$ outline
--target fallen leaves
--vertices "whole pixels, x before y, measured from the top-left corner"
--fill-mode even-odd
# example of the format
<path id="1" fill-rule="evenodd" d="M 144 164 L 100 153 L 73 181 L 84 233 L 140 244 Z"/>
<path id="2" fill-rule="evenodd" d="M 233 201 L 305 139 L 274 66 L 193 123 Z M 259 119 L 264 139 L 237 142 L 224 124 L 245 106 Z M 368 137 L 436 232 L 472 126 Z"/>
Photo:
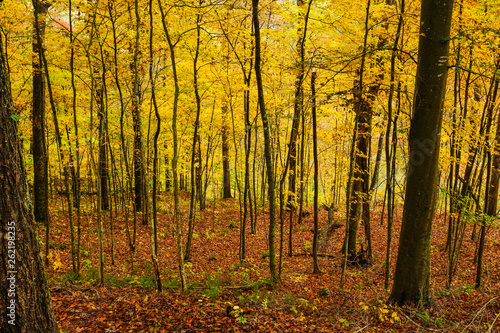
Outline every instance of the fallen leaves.
<path id="1" fill-rule="evenodd" d="M 486 262 L 488 282 L 483 290 L 477 291 L 471 287 L 474 275 L 473 263 L 474 245 L 473 241 L 464 241 L 464 253 L 456 276 L 454 289 L 444 290 L 447 253 L 443 251 L 446 238 L 446 224 L 436 223 L 433 233 L 432 262 L 433 268 L 432 287 L 435 294 L 435 305 L 426 311 L 409 307 L 394 307 L 387 305 L 388 291 L 383 289 L 386 227 L 376 222 L 379 217 L 377 212 L 372 218 L 374 260 L 371 267 L 348 267 L 344 291 L 338 289 L 341 260 L 342 229 L 337 229 L 326 250 L 329 255 L 318 258 L 322 274 L 312 274 L 312 257 L 307 255 L 284 256 L 282 284 L 272 288 L 268 282 L 268 261 L 261 256 L 267 249 L 266 228 L 263 220 L 259 220 L 258 234 L 247 236 L 247 258 L 243 264 L 238 262 L 239 229 L 227 227 L 229 222 L 237 220 L 239 212 L 236 199 L 216 203 L 228 219 L 213 221 L 210 208 L 199 217 L 195 228 L 198 235 L 193 244 L 193 258 L 188 268 L 189 292 L 184 294 L 179 291 L 176 269 L 175 245 L 166 215 L 160 215 L 159 258 L 165 292 L 159 296 L 155 291 L 150 262 L 147 229 L 138 231 L 139 246 L 132 265 L 122 230 L 123 219 L 119 215 L 115 220 L 115 253 L 117 266 L 106 266 L 108 286 L 101 287 L 88 284 L 96 261 L 91 253 L 81 258 L 87 262 L 81 271 L 87 275 L 83 285 L 61 283 L 71 267 L 69 249 L 53 248 L 53 258 L 60 258 L 64 271 L 49 268 L 52 284 L 52 297 L 59 325 L 65 332 L 321 332 L 360 330 L 399 331 L 450 330 L 464 328 L 487 331 L 491 327 L 498 328 L 499 301 L 495 300 L 488 303 L 500 290 L 500 272 L 495 257 L 496 246 L 487 247 Z M 313 218 L 306 217 L 294 232 L 294 246 L 297 254 L 311 239 L 310 226 Z M 60 215 L 55 229 L 61 241 L 69 237 L 65 217 Z M 82 238 L 89 248 L 94 248 L 96 240 L 84 233 Z M 398 220 L 396 222 L 393 248 L 397 248 Z M 497 231 L 492 229 L 490 237 L 495 240 Z M 397 255 L 395 250 L 391 257 L 393 266 Z M 326 222 L 326 215 L 319 218 Z M 229 305 L 231 315 L 226 314 Z"/>

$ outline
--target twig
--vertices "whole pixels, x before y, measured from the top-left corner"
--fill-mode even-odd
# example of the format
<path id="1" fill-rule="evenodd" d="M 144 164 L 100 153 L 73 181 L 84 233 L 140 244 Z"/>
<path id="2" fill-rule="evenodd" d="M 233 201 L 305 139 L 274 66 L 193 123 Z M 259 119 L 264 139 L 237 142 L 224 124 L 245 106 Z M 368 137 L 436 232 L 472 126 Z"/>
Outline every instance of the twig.
<path id="1" fill-rule="evenodd" d="M 368 324 L 356 331 L 356 333 L 358 332 L 361 332 L 370 325 Z"/>
<path id="2" fill-rule="evenodd" d="M 493 328 L 496 321 L 500 315 L 500 311 L 496 316 L 494 320 L 490 326 L 487 332 L 488 333 L 490 333 L 492 331 L 492 327 Z"/>
<path id="3" fill-rule="evenodd" d="M 494 297 L 484 304 L 481 308 L 476 314 L 472 320 L 461 332 L 461 333 L 465 331 L 475 320 L 478 315 L 485 309 L 487 305 L 498 298 L 499 297 Z M 498 315 L 497 316 L 498 318 Z M 496 321 L 496 318 L 495 319 Z"/>

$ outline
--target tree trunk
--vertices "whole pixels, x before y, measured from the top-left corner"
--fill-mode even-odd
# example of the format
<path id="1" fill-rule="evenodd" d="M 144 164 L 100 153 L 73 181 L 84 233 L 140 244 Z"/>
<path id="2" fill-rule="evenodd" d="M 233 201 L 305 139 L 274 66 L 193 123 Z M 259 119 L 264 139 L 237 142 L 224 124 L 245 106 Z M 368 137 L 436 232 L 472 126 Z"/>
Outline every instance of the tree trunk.
<path id="1" fill-rule="evenodd" d="M 317 128 L 316 105 L 316 92 L 315 85 L 316 73 L 313 71 L 311 79 L 312 109 L 312 119 L 313 127 L 312 125 L 313 137 L 313 147 L 314 169 L 314 226 L 313 249 L 313 273 L 319 273 L 320 271 L 317 258 L 318 256 L 318 234 L 319 230 L 318 225 L 318 205 L 319 183 L 319 164 L 318 157 Z"/>
<path id="2" fill-rule="evenodd" d="M 172 115 L 173 154 L 172 161 L 173 188 L 174 204 L 174 220 L 176 233 L 177 256 L 179 273 L 181 281 L 181 288 L 184 293 L 187 289 L 187 280 L 184 262 L 184 253 L 182 241 L 183 222 L 180 210 L 179 195 L 178 166 L 178 133 L 177 129 L 178 103 L 180 92 L 175 55 L 175 46 L 179 40 L 175 43 L 172 42 L 166 20 L 166 14 L 163 9 L 161 1 L 158 2 L 162 18 L 162 23 L 169 47 L 174 83 L 174 95 Z"/>
<path id="3" fill-rule="evenodd" d="M 193 81 L 196 104 L 196 116 L 192 141 L 190 173 L 191 180 L 190 185 L 191 190 L 190 197 L 190 205 L 188 225 L 188 234 L 185 253 L 185 260 L 187 261 L 191 260 L 191 248 L 194 229 L 195 219 L 197 180 L 196 173 L 197 161 L 199 165 L 199 155 L 197 154 L 199 145 L 199 138 L 198 131 L 200 122 L 201 106 L 201 99 L 198 87 L 198 62 L 200 43 L 200 29 L 201 31 L 200 23 L 202 18 L 201 15 L 197 15 L 196 23 L 197 38 L 195 56 L 193 62 Z"/>
<path id="4" fill-rule="evenodd" d="M 351 197 L 349 211 L 350 215 L 347 242 L 347 251 L 350 258 L 354 261 L 358 256 L 356 244 L 360 218 L 362 213 L 363 221 L 369 232 L 369 218 L 370 214 L 368 193 L 369 189 L 369 151 L 371 139 L 371 126 L 373 113 L 373 109 L 368 97 L 363 97 L 365 62 L 369 29 L 368 25 L 371 1 L 369 0 L 366 7 L 365 30 L 363 50 L 359 72 L 359 79 L 355 84 L 353 91 L 354 103 L 354 109 L 358 120 L 357 127 L 353 130 L 356 134 L 354 156 L 354 170 Z M 374 93 L 378 88 L 370 87 L 370 93 Z M 365 237 L 370 240 L 369 233 Z"/>
<path id="5" fill-rule="evenodd" d="M 223 197 L 224 199 L 228 198 L 232 198 L 231 189 L 230 171 L 229 156 L 229 141 L 227 131 L 228 133 L 228 127 L 226 122 L 227 120 L 227 106 L 223 106 L 222 109 L 223 120 L 222 131 L 222 148 L 223 170 Z"/>
<path id="6" fill-rule="evenodd" d="M 492 224 L 492 220 L 496 218 L 500 176 L 500 117 L 497 126 L 496 133 L 492 149 L 492 152 L 488 151 L 488 162 L 491 166 L 489 169 L 489 174 L 486 191 L 485 206 L 485 212 L 486 214 L 483 219 L 480 230 L 480 237 L 478 246 L 477 259 L 476 280 L 475 285 L 478 289 L 482 283 L 482 266 L 486 232 L 488 227 Z M 491 104 L 492 108 L 495 103 L 500 81 L 495 77 L 495 86 Z M 497 71 L 500 66 L 497 63 Z"/>
<path id="7" fill-rule="evenodd" d="M 46 251 L 45 256 L 48 257 L 49 233 L 49 213 L 48 198 L 49 194 L 48 187 L 48 158 L 46 142 L 45 107 L 45 77 L 43 71 L 43 65 L 41 51 L 42 47 L 38 43 L 40 40 L 43 44 L 45 28 L 45 21 L 50 5 L 42 1 L 35 1 L 34 2 L 36 19 L 35 19 L 33 31 L 33 60 L 32 64 L 33 68 L 32 128 L 33 134 L 32 140 L 33 150 L 34 181 L 33 182 L 34 208 L 34 217 L 36 221 L 45 225 L 46 229 Z"/>
<path id="8" fill-rule="evenodd" d="M 277 272 L 276 265 L 275 240 L 276 217 L 275 214 L 276 210 L 275 193 L 275 181 L 272 157 L 272 151 L 269 124 L 269 118 L 266 112 L 261 69 L 261 61 L 260 26 L 258 14 L 258 8 L 259 0 L 252 0 L 252 19 L 254 28 L 255 48 L 255 70 L 258 93 L 258 100 L 261 117 L 263 125 L 264 139 L 264 149 L 268 187 L 269 215 L 269 233 L 268 237 L 269 241 L 269 257 L 271 281 L 275 282 L 279 282 L 280 278 Z"/>
<path id="9" fill-rule="evenodd" d="M 5 63 L 3 48 L 3 43 L 0 36 L 0 100 L 0 164 L 0 219 L 1 223 L 0 228 L 1 239 L 0 254 L 1 261 L 0 268 L 0 305 L 3 310 L 0 319 L 0 331 L 5 333 L 14 332 L 32 333 L 58 332 L 58 329 L 43 265 L 31 208 L 29 203 L 26 173 L 23 163 L 16 122 L 12 117 L 15 113 Z"/>
<path id="10" fill-rule="evenodd" d="M 108 173 L 107 148 L 107 137 L 106 132 L 107 122 L 107 118 L 105 114 L 104 93 L 104 68 L 103 71 L 94 71 L 97 77 L 96 84 L 96 100 L 99 123 L 99 157 L 98 162 L 99 166 L 98 170 L 101 193 L 101 209 L 105 210 L 109 209 Z"/>
<path id="11" fill-rule="evenodd" d="M 135 15 L 136 19 L 135 34 L 136 32 L 132 67 L 133 73 L 132 113 L 134 136 L 134 152 L 133 156 L 134 168 L 134 182 L 135 205 L 137 211 L 142 211 L 143 207 L 143 197 L 144 165 L 144 156 L 142 140 L 142 136 L 141 107 L 140 84 L 139 61 L 140 22 L 139 10 L 137 0 L 135 0 Z"/>
<path id="12" fill-rule="evenodd" d="M 152 262 L 156 281 L 156 285 L 158 293 L 161 293 L 163 289 L 160 272 L 158 257 L 158 230 L 157 226 L 158 222 L 157 215 L 157 190 L 159 170 L 158 145 L 158 140 L 161 128 L 161 118 L 160 116 L 156 98 L 156 83 L 154 77 L 154 60 L 153 45 L 154 41 L 153 0 L 149 0 L 150 35 L 149 42 L 150 63 L 149 66 L 149 79 L 151 83 L 151 96 L 157 121 L 156 132 L 155 130 L 153 146 L 154 151 L 153 164 L 152 207 L 152 218 L 150 221 L 150 233 L 152 258 Z"/>
<path id="13" fill-rule="evenodd" d="M 419 54 L 416 77 L 414 108 L 409 138 L 409 164 L 398 255 L 395 272 L 393 288 L 390 297 L 390 302 L 405 303 L 425 303 L 431 300 L 430 285 L 430 241 L 435 208 L 438 179 L 438 169 L 440 142 L 440 138 L 447 73 L 447 65 L 449 49 L 449 41 L 453 4 L 453 0 L 438 2 L 431 0 L 422 0 L 421 11 L 419 46 Z"/>

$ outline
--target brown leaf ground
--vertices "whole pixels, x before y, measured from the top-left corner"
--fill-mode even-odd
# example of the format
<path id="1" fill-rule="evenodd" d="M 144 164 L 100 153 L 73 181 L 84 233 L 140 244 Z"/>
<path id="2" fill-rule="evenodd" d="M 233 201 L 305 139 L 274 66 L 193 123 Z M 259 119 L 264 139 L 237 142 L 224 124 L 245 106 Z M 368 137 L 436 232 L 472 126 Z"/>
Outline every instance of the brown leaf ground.
<path id="1" fill-rule="evenodd" d="M 458 269 L 451 290 L 444 289 L 447 254 L 444 250 L 447 229 L 443 216 L 437 215 L 432 238 L 432 288 L 435 303 L 425 309 L 413 307 L 394 307 L 385 304 L 389 294 L 383 287 L 387 227 L 380 223 L 380 210 L 372 214 L 372 234 L 374 249 L 374 258 L 372 267 L 348 267 L 344 289 L 339 289 L 341 266 L 340 249 L 344 228 L 336 229 L 327 249 L 327 255 L 319 258 L 321 274 L 312 274 L 312 259 L 310 255 L 312 242 L 312 215 L 294 228 L 293 257 L 287 256 L 288 232 L 285 232 L 282 283 L 278 286 L 270 286 L 268 282 L 267 237 L 267 214 L 260 212 L 256 235 L 247 234 L 247 259 L 243 265 L 238 264 L 239 232 L 239 202 L 234 199 L 209 202 L 206 210 L 197 218 L 192 254 L 193 260 L 187 264 L 189 291 L 183 294 L 179 289 L 170 197 L 163 196 L 159 207 L 159 253 L 160 267 L 165 291 L 162 295 L 155 292 L 150 252 L 149 227 L 138 223 L 137 250 L 132 259 L 128 246 L 124 216 L 120 208 L 116 214 L 113 207 L 114 243 L 114 264 L 111 259 L 110 217 L 106 212 L 105 221 L 106 285 L 98 286 L 98 241 L 95 210 L 90 204 L 84 206 L 82 218 L 82 269 L 79 277 L 72 273 L 69 224 L 62 196 L 53 202 L 50 248 L 50 263 L 47 270 L 52 288 L 52 297 L 59 325 L 63 332 L 337 332 L 344 331 L 367 332 L 424 332 L 428 331 L 451 332 L 499 332 L 500 328 L 498 317 L 500 313 L 500 266 L 497 259 L 500 242 L 498 228 L 491 228 L 488 234 L 484 265 L 484 287 L 478 291 L 474 289 L 475 266 L 473 262 L 475 244 L 470 238 L 472 226 L 468 226 Z M 398 206 L 395 225 L 391 268 L 395 265 L 401 210 Z M 320 213 L 321 227 L 326 223 L 326 211 Z M 320 296 L 320 290 L 329 290 L 329 295 Z M 45 237 L 41 225 L 39 231 L 40 238 Z M 188 198 L 184 193 L 183 202 L 186 206 Z M 344 221 L 339 213 L 335 218 Z M 276 244 L 279 250 L 279 235 Z M 287 221 L 284 229 L 289 230 Z M 359 241 L 364 237 L 361 231 Z"/>

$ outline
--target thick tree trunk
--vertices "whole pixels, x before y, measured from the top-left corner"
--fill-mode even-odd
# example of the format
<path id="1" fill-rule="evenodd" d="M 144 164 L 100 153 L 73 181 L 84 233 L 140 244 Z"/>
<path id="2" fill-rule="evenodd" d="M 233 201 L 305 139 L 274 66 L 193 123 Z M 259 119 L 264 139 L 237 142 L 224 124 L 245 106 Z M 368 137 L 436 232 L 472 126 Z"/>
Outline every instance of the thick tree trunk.
<path id="1" fill-rule="evenodd" d="M 351 197 L 349 209 L 350 216 L 349 221 L 347 243 L 347 253 L 353 262 L 358 256 L 356 245 L 357 235 L 359 227 L 359 221 L 362 216 L 365 227 L 368 232 L 365 236 L 369 241 L 370 237 L 369 230 L 370 216 L 368 187 L 369 177 L 369 152 L 371 136 L 373 109 L 369 99 L 373 98 L 372 95 L 365 97 L 363 93 L 364 87 L 364 76 L 367 45 L 369 30 L 369 18 L 371 2 L 372 1 L 368 0 L 365 19 L 365 31 L 362 57 L 359 72 L 359 80 L 355 83 L 353 91 L 354 103 L 354 108 L 357 118 L 356 127 L 353 132 L 356 133 L 355 141 L 353 179 Z M 376 85 L 369 88 L 369 93 L 373 94 L 377 92 L 378 86 Z"/>
<path id="2" fill-rule="evenodd" d="M 0 35 L 0 169 L 0 232 L 0 299 L 0 305 L 3 314 L 0 318 L 0 331 L 5 333 L 14 332 L 32 333 L 59 332 L 57 325 L 44 270 L 34 224 L 33 215 L 29 202 L 26 172 L 23 165 L 16 123 L 11 117 L 15 113 L 6 71 L 2 40 Z"/>
<path id="3" fill-rule="evenodd" d="M 390 301 L 400 303 L 425 303 L 431 300 L 430 287 L 430 241 L 435 208 L 438 179 L 438 169 L 440 138 L 447 73 L 447 66 L 449 50 L 449 41 L 453 4 L 453 0 L 437 2 L 432 0 L 422 0 L 419 45 L 419 54 L 416 77 L 414 108 L 409 138 L 409 165 L 398 256 Z"/>

